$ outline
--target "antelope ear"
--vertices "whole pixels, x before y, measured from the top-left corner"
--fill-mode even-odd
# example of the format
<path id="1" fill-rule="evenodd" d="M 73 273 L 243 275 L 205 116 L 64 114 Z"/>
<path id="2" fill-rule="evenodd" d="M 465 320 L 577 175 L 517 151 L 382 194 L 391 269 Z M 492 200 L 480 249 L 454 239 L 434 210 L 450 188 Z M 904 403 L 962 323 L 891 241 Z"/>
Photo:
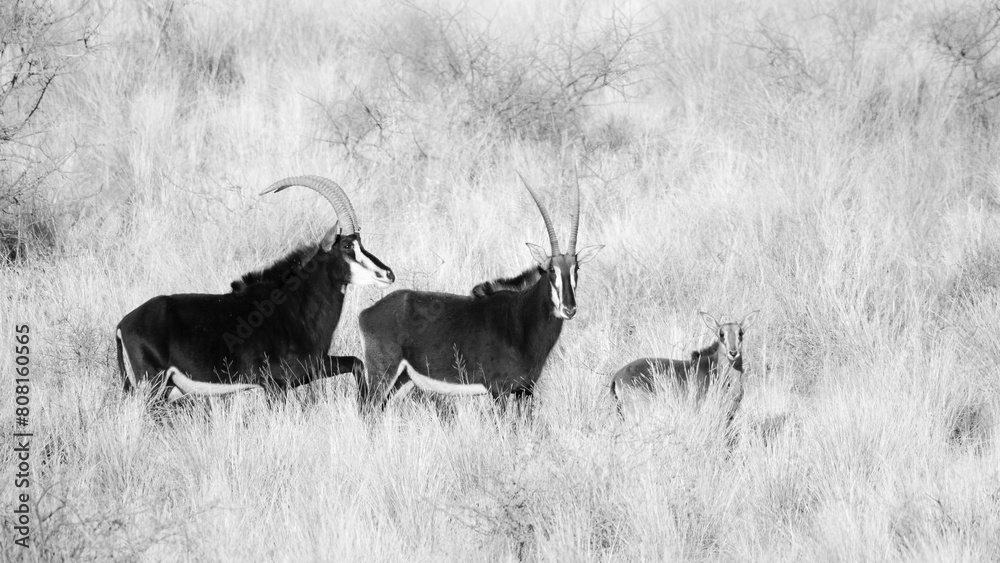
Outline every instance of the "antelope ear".
<path id="1" fill-rule="evenodd" d="M 759 310 L 754 310 L 746 315 L 739 323 L 740 327 L 745 330 L 751 326 L 755 321 L 758 315 Z"/>
<path id="2" fill-rule="evenodd" d="M 539 246 L 531 243 L 526 243 L 533 257 L 539 265 L 546 266 L 551 258 L 546 250 Z"/>
<path id="3" fill-rule="evenodd" d="M 605 245 L 593 245 L 584 248 L 577 253 L 576 256 L 577 265 L 581 265 L 592 260 Z"/>
<path id="4" fill-rule="evenodd" d="M 339 220 L 337 220 L 334 225 L 324 236 L 320 243 L 321 249 L 325 252 L 329 252 L 333 246 L 337 238 L 341 233 L 341 228 L 339 224 Z"/>
<path id="5" fill-rule="evenodd" d="M 704 311 L 700 311 L 699 314 L 708 328 L 713 331 L 717 330 L 721 324 L 716 320 L 716 318 Z"/>

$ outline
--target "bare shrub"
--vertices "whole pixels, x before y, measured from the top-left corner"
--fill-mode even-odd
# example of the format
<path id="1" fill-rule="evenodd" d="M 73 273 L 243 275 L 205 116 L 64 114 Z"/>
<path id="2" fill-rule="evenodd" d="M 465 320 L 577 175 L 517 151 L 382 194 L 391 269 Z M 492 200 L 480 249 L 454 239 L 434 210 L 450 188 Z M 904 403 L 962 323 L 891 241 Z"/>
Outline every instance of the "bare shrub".
<path id="1" fill-rule="evenodd" d="M 92 39 L 95 32 L 95 21 L 85 5 L 77 10 L 61 9 L 48 0 L 15 0 L 0 4 L 0 262 L 13 262 L 23 259 L 32 247 L 50 247 L 54 242 L 51 215 L 40 195 L 40 190 L 47 180 L 60 166 L 65 155 L 53 155 L 37 149 L 55 117 L 46 115 L 45 102 L 54 84 L 60 77 L 72 72 L 83 59 L 95 49 Z"/>
<path id="2" fill-rule="evenodd" d="M 931 40 L 940 54 L 949 64 L 950 72 L 948 79 L 958 86 L 960 96 L 976 105 L 982 105 L 1000 98 L 1000 53 L 996 50 L 1000 42 L 1000 2 L 993 1 L 977 5 L 968 5 L 944 12 L 930 23 Z"/>
<path id="3" fill-rule="evenodd" d="M 577 135 L 593 94 L 611 88 L 625 95 L 624 89 L 636 80 L 637 71 L 642 66 L 637 49 L 645 29 L 616 9 L 597 31 L 589 32 L 582 30 L 582 15 L 578 12 L 573 21 L 549 34 L 537 33 L 526 41 L 518 42 L 494 29 L 493 21 L 462 10 L 453 13 L 440 8 L 425 10 L 407 3 L 403 13 L 383 30 L 387 41 L 381 50 L 388 67 L 391 82 L 405 97 L 429 100 L 455 99 L 465 110 L 463 124 L 471 128 L 493 126 L 509 137 L 557 140 Z"/>
<path id="4" fill-rule="evenodd" d="M 756 29 L 748 33 L 747 41 L 742 45 L 762 56 L 765 70 L 776 84 L 802 93 L 824 83 L 816 73 L 816 69 L 812 68 L 797 38 L 773 25 L 758 21 Z"/>
<path id="5" fill-rule="evenodd" d="M 0 127 L 0 142 L 20 141 L 33 132 L 28 127 L 39 112 L 47 92 L 58 77 L 71 71 L 75 58 L 92 46 L 90 42 L 94 32 L 88 19 L 80 11 L 60 12 L 49 1 L 39 0 L 30 1 L 14 0 L 14 2 L 0 4 L 0 113 L 3 117 Z"/>
<path id="6" fill-rule="evenodd" d="M 350 98 L 330 103 L 316 102 L 318 115 L 316 120 L 319 128 L 319 140 L 343 148 L 347 155 L 354 158 L 361 156 L 368 149 L 381 147 L 384 143 L 388 125 L 388 115 L 380 101 L 356 88 Z"/>
<path id="7" fill-rule="evenodd" d="M 973 140 L 989 152 L 997 123 L 997 116 L 1000 109 L 1000 52 L 997 48 L 1000 44 L 1000 2 L 994 0 L 977 4 L 971 4 L 942 11 L 931 19 L 929 25 L 930 42 L 949 70 L 944 78 L 944 92 L 959 102 L 956 106 L 959 116 L 964 118 L 963 126 L 974 136 Z"/>
<path id="8" fill-rule="evenodd" d="M 804 7 L 801 21 L 767 20 L 757 19 L 754 28 L 745 32 L 741 45 L 760 58 L 762 63 L 757 70 L 776 84 L 796 92 L 825 91 L 830 87 L 832 77 L 838 74 L 851 74 L 858 70 L 862 52 L 876 22 L 875 8 L 867 2 L 821 2 Z M 817 48 L 816 36 L 828 38 L 822 42 L 823 48 Z M 810 41 L 802 42 L 804 36 L 811 37 Z"/>
<path id="9" fill-rule="evenodd" d="M 796 10 L 798 17 L 757 19 L 753 28 L 743 32 L 744 39 L 739 44 L 758 59 L 757 73 L 773 83 L 796 93 L 828 93 L 843 86 L 845 77 L 856 83 L 866 71 L 868 65 L 863 64 L 863 55 L 870 51 L 867 45 L 879 21 L 878 7 L 869 2 L 853 0 L 820 0 L 798 5 Z"/>
<path id="10" fill-rule="evenodd" d="M 842 58 L 852 67 L 859 62 L 869 37 L 879 22 L 878 8 L 876 4 L 862 0 L 833 0 L 821 6 L 820 11 L 822 18 L 826 20 L 836 47 L 842 54 Z"/>

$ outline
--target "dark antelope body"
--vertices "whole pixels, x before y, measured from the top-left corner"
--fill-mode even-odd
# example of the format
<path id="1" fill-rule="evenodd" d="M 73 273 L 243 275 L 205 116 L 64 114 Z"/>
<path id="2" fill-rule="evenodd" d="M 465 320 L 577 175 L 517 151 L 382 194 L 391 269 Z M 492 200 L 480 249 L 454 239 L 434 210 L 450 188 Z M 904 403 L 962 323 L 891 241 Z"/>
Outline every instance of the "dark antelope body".
<path id="1" fill-rule="evenodd" d="M 119 366 L 126 391 L 133 390 L 142 379 L 153 383 L 158 399 L 176 400 L 186 395 L 215 395 L 256 388 L 286 389 L 344 372 L 363 373 L 363 364 L 356 357 L 327 355 L 342 309 L 347 283 L 389 286 L 395 278 L 391 270 L 362 246 L 356 214 L 343 190 L 330 180 L 315 176 L 287 178 L 271 185 L 261 195 L 298 185 L 316 190 L 332 203 L 339 219 L 318 244 L 301 247 L 262 271 L 247 274 L 232 283 L 231 294 L 181 294 L 154 297 L 127 314 L 117 326 L 116 337 Z"/>
<path id="2" fill-rule="evenodd" d="M 393 292 L 362 312 L 359 319 L 365 347 L 366 374 L 357 378 L 362 408 L 381 407 L 393 396 L 407 391 L 414 386 L 426 392 L 465 395 L 490 393 L 497 400 L 505 400 L 512 393 L 517 397 L 531 396 L 549 354 L 559 337 L 564 321 L 573 318 L 577 310 L 575 293 L 579 266 L 593 258 L 603 246 L 591 246 L 576 252 L 576 240 L 579 224 L 579 184 L 575 188 L 575 207 L 567 253 L 561 253 L 551 219 L 537 195 L 522 177 L 522 181 L 538 207 L 548 231 L 551 253 L 533 244 L 528 244 L 537 265 L 512 278 L 481 283 L 474 288 L 471 296 L 409 290 Z"/>
<path id="3" fill-rule="evenodd" d="M 691 353 L 691 358 L 687 360 L 660 358 L 642 358 L 634 361 L 621 368 L 611 379 L 611 392 L 618 405 L 619 412 L 624 413 L 626 404 L 635 398 L 654 394 L 665 388 L 683 392 L 694 391 L 698 400 L 702 399 L 712 384 L 726 386 L 733 399 L 729 416 L 731 422 L 743 398 L 743 362 L 742 347 L 744 331 L 752 325 L 758 313 L 754 310 L 737 323 L 719 323 L 712 315 L 700 312 L 705 324 L 716 333 L 714 342 L 705 348 Z"/>

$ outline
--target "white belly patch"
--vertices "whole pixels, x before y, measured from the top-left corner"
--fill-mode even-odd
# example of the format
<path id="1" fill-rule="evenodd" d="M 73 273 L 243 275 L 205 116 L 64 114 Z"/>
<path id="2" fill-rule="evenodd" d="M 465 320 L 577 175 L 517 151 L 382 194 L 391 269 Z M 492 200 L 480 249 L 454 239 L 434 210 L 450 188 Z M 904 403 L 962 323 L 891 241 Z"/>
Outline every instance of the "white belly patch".
<path id="1" fill-rule="evenodd" d="M 191 379 L 175 367 L 170 367 L 166 373 L 166 380 L 171 381 L 175 387 L 168 397 L 168 401 L 172 402 L 178 399 L 184 395 L 190 395 L 209 396 L 226 394 L 253 389 L 262 389 L 259 385 L 243 383 L 235 384 L 209 383 L 196 381 Z M 174 394 L 179 389 L 180 394 Z"/>
<path id="2" fill-rule="evenodd" d="M 477 395 L 489 393 L 486 387 L 479 383 L 471 384 L 453 383 L 434 379 L 418 372 L 405 359 L 401 361 L 395 377 L 392 382 L 391 389 L 395 382 L 405 369 L 408 373 L 412 382 L 415 386 L 425 392 L 437 393 L 448 395 Z"/>

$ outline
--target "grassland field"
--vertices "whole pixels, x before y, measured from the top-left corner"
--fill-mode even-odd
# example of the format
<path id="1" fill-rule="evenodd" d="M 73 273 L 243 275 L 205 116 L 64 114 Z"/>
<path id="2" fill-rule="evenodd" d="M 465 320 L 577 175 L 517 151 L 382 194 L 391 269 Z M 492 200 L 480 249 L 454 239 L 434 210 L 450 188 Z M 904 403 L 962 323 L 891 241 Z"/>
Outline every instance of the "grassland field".
<path id="1" fill-rule="evenodd" d="M 31 163 L 58 163 L 37 186 L 51 236 L 28 240 L 26 258 L 0 266 L 0 428 L 14 429 L 14 326 L 31 326 L 32 544 L 26 551 L 12 544 L 15 453 L 0 449 L 0 518 L 4 561 L 517 561 L 1000 561 L 1000 137 L 998 4 L 907 1 L 503 1 L 89 1 L 37 2 L 93 30 L 89 51 L 53 82 L 27 139 L 0 143 L 0 181 L 9 182 Z M 497 413 L 488 397 L 399 401 L 373 422 L 358 416 L 353 379 L 346 375 L 296 390 L 285 403 L 270 404 L 256 393 L 213 399 L 153 417 L 140 397 L 122 394 L 113 345 L 114 326 L 125 313 L 159 293 L 227 292 L 231 281 L 321 237 L 335 217 L 327 203 L 307 189 L 257 196 L 272 180 L 317 173 L 343 185 L 359 214 L 366 248 L 395 270 L 398 287 L 467 294 L 478 281 L 517 274 L 533 263 L 524 242 L 546 245 L 545 226 L 514 171 L 538 185 L 565 237 L 574 170 L 579 170 L 583 206 L 579 242 L 606 246 L 580 273 L 577 317 L 567 323 L 543 373 L 532 419 Z M 608 390 L 609 375 L 639 355 L 682 356 L 710 340 L 697 311 L 731 319 L 761 309 L 745 340 L 746 395 L 735 423 L 740 438 L 727 448 L 718 403 L 662 397 L 642 417 L 619 420 Z M 388 291 L 352 285 L 331 350 L 342 355 L 361 355 L 357 315 Z"/>

